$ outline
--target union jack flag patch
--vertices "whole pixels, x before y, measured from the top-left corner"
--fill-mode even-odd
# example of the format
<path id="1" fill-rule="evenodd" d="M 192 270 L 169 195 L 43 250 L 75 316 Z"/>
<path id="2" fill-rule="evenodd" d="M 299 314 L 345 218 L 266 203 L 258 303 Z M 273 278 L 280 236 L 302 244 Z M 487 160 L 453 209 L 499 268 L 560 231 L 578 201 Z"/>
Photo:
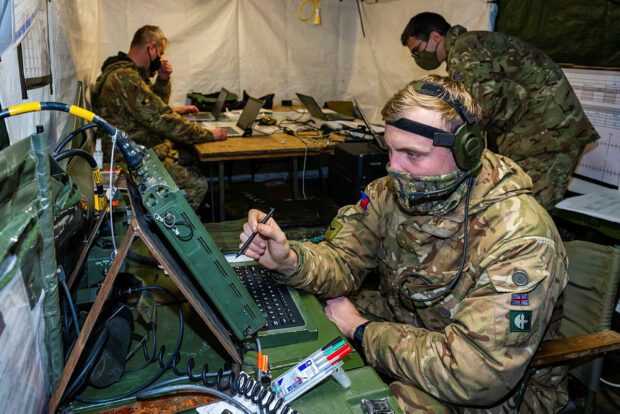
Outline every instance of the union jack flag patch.
<path id="1" fill-rule="evenodd" d="M 527 293 L 520 293 L 516 294 L 512 294 L 511 299 L 511 305 L 516 306 L 529 306 L 529 294 Z"/>
<path id="2" fill-rule="evenodd" d="M 369 196 L 364 192 L 363 193 L 362 191 L 361 196 L 359 203 L 361 207 L 365 210 L 367 210 L 368 206 L 368 205 L 370 202 L 371 201 Z"/>

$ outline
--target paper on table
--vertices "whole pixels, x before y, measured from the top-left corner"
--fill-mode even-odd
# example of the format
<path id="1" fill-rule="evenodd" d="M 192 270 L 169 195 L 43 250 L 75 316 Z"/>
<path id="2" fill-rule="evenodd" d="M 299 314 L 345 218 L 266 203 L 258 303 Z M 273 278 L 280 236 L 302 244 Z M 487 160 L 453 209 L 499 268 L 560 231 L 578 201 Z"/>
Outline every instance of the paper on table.
<path id="1" fill-rule="evenodd" d="M 554 207 L 561 209 L 575 212 L 617 223 L 620 223 L 620 191 L 614 191 L 610 190 L 596 193 L 586 194 L 579 196 L 569 198 L 561 201 Z"/>

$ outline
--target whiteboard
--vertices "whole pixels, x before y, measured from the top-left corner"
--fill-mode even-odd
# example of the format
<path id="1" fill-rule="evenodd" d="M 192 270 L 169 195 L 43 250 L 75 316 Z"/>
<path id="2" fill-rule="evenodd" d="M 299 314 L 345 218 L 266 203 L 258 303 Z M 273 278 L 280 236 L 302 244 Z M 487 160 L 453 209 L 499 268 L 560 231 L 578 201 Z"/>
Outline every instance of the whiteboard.
<path id="1" fill-rule="evenodd" d="M 562 68 L 582 105 L 586 114 L 601 137 L 598 141 L 588 145 L 574 173 L 591 181 L 616 188 L 620 187 L 620 72 L 603 70 Z M 591 186 L 587 187 L 580 185 L 579 180 L 572 180 L 569 190 L 582 193 L 591 192 Z"/>

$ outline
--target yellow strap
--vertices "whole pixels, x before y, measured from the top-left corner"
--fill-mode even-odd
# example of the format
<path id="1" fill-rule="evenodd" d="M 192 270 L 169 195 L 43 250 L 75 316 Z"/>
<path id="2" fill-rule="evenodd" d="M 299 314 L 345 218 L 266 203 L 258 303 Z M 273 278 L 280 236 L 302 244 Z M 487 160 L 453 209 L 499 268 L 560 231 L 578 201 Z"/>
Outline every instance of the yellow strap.
<path id="1" fill-rule="evenodd" d="M 9 107 L 8 109 L 10 116 L 12 116 L 24 113 L 36 111 L 40 111 L 41 109 L 41 103 L 39 102 L 33 102 L 29 103 L 21 104 Z"/>

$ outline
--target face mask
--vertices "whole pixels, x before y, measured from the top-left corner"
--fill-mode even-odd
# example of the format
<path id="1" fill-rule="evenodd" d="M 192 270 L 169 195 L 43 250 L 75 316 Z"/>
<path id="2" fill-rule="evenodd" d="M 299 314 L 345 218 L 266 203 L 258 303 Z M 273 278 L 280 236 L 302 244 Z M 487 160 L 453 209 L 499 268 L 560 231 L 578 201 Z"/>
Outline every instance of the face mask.
<path id="1" fill-rule="evenodd" d="M 155 59 L 151 59 L 150 51 L 149 53 L 147 49 L 147 53 L 149 54 L 150 65 L 149 66 L 149 73 L 151 77 L 155 75 L 156 72 L 160 69 L 161 65 L 161 58 L 158 54 Z M 157 49 L 156 52 L 157 54 Z"/>
<path id="2" fill-rule="evenodd" d="M 465 171 L 457 170 L 448 174 L 431 176 L 422 176 L 410 174 L 402 171 L 387 167 L 388 176 L 397 193 L 398 201 L 401 208 L 410 214 L 427 214 L 432 212 L 435 215 L 443 215 L 454 209 L 459 203 L 467 188 L 466 180 L 462 180 L 467 173 Z M 416 196 L 438 190 L 447 190 L 431 198 L 416 199 Z"/>
<path id="3" fill-rule="evenodd" d="M 416 64 L 420 67 L 425 70 L 431 70 L 435 69 L 439 67 L 441 63 L 437 56 L 436 51 L 433 52 L 424 50 L 424 51 L 419 52 L 417 57 L 414 57 Z"/>

